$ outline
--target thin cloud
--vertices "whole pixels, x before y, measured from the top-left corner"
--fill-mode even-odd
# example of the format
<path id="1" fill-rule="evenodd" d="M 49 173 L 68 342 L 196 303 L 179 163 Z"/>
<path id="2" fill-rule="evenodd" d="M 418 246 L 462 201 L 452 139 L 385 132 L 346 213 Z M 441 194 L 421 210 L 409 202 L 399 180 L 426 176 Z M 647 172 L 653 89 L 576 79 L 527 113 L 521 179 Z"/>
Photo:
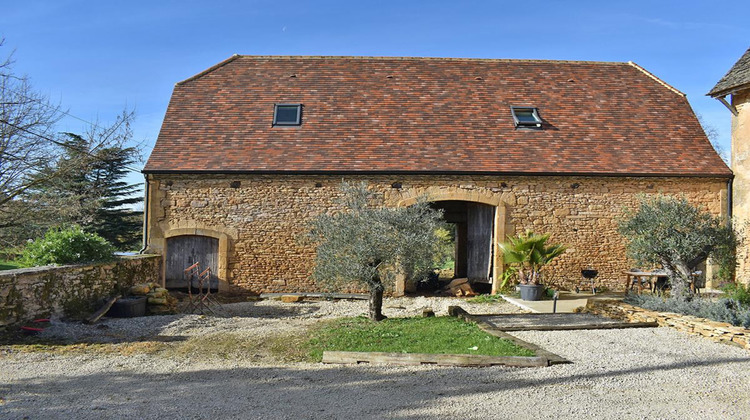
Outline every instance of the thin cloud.
<path id="1" fill-rule="evenodd" d="M 656 26 L 660 26 L 675 29 L 693 30 L 704 29 L 740 30 L 740 28 L 722 23 L 679 21 L 633 15 L 629 15 L 629 17 L 635 20 Z"/>

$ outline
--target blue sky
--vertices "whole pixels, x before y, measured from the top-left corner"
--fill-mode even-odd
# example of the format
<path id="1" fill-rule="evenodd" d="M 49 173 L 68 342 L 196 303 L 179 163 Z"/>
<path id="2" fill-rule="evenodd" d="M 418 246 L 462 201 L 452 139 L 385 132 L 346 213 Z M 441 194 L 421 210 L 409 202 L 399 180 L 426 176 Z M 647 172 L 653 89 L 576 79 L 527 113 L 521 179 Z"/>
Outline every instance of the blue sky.
<path id="1" fill-rule="evenodd" d="M 15 50 L 16 72 L 27 74 L 36 88 L 62 104 L 71 114 L 86 120 L 110 121 L 126 107 L 136 108 L 135 139 L 154 145 L 174 83 L 189 77 L 235 54 L 410 56 L 549 59 L 635 62 L 686 94 L 695 111 L 718 130 L 721 144 L 729 150 L 730 112 L 717 101 L 704 96 L 750 45 L 750 2 L 670 1 L 452 1 L 166 1 L 28 1 L 5 2 L 0 17 L 0 36 L 5 37 L 5 46 L 0 49 L 0 58 Z M 83 132 L 86 123 L 70 118 L 62 122 L 60 131 Z"/>

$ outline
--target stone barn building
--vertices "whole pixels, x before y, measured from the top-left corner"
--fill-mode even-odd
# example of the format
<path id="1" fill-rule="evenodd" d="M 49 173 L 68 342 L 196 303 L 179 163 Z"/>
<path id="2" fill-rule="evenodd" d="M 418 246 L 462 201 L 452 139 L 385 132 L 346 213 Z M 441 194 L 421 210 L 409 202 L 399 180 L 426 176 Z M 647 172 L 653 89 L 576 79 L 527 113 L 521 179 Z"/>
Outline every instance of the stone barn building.
<path id="1" fill-rule="evenodd" d="M 634 208 L 641 194 L 681 195 L 717 215 L 727 215 L 728 189 L 733 175 L 709 143 L 684 94 L 634 63 L 474 59 L 337 57 L 234 56 L 176 85 L 159 136 L 144 170 L 147 192 L 145 238 L 149 251 L 164 255 L 166 285 L 180 287 L 184 268 L 196 261 L 211 267 L 220 290 L 239 288 L 254 292 L 299 292 L 320 290 L 310 278 L 316 251 L 300 242 L 311 217 L 336 209 L 341 181 L 365 181 L 380 194 L 384 207 L 409 205 L 422 196 L 444 210 L 447 222 L 456 223 L 456 272 L 486 284 L 501 278 L 503 266 L 497 243 L 512 234 L 528 230 L 551 234 L 551 240 L 570 248 L 548 268 L 546 283 L 570 289 L 581 281 L 581 268 L 598 269 L 600 283 L 614 289 L 624 288 L 624 272 L 634 264 L 626 258 L 624 239 L 617 233 L 617 221 L 626 208 Z"/>

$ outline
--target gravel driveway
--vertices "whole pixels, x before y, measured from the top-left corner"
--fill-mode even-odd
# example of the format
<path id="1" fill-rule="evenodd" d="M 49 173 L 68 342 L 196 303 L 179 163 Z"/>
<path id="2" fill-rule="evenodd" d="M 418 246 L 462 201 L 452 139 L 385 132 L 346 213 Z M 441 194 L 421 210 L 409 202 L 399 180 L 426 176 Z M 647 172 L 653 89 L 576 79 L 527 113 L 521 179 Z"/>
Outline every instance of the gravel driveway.
<path id="1" fill-rule="evenodd" d="M 263 418 L 315 419 L 320 418 L 382 418 L 391 419 L 456 418 L 467 419 L 510 418 L 737 419 L 750 417 L 750 352 L 663 328 L 644 329 L 523 332 L 513 334 L 575 362 L 544 368 L 485 368 L 336 366 L 317 364 L 268 364 L 253 360 L 179 359 L 140 354 L 128 356 L 107 354 L 0 353 L 0 418 L 65 418 L 88 419 L 115 418 Z M 124 341 L 151 336 L 193 336 L 223 332 L 259 337 L 281 331 L 300 330 L 320 319 L 365 313 L 366 301 L 348 301 L 293 304 L 265 301 L 225 305 L 233 317 L 168 316 L 104 321 L 105 328 L 56 323 L 49 333 L 72 338 L 103 341 Z M 472 313 L 503 313 L 519 311 L 508 304 L 470 304 L 454 299 L 403 298 L 386 300 L 384 312 L 391 317 L 420 314 L 423 307 L 431 307 L 441 316 L 449 305 L 459 304 Z"/>

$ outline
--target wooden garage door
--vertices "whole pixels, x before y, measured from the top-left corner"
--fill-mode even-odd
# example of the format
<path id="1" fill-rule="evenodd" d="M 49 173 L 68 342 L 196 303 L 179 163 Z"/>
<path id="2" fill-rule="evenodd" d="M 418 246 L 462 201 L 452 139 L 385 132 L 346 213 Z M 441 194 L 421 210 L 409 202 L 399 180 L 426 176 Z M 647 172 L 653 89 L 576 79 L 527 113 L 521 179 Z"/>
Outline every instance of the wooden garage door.
<path id="1" fill-rule="evenodd" d="M 187 288 L 188 284 L 184 276 L 184 270 L 197 262 L 200 264 L 201 272 L 210 266 L 211 272 L 211 289 L 218 289 L 218 279 L 217 275 L 218 265 L 218 239 L 205 236 L 190 235 L 172 237 L 167 239 L 166 278 L 166 288 Z M 197 287 L 198 283 L 194 280 L 193 287 Z"/>

